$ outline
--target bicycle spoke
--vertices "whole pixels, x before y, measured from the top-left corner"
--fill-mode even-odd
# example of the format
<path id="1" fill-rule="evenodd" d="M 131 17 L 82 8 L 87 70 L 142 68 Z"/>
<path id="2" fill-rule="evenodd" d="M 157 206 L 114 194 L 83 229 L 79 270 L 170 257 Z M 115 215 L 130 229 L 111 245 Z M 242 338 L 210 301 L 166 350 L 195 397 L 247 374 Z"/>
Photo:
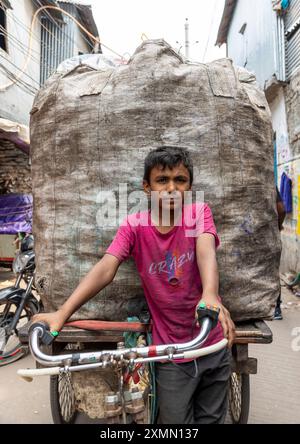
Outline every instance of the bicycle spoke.
<path id="1" fill-rule="evenodd" d="M 75 410 L 75 398 L 72 381 L 72 376 L 68 373 L 59 376 L 58 384 L 59 400 L 61 414 L 65 422 L 69 422 L 73 415 Z"/>

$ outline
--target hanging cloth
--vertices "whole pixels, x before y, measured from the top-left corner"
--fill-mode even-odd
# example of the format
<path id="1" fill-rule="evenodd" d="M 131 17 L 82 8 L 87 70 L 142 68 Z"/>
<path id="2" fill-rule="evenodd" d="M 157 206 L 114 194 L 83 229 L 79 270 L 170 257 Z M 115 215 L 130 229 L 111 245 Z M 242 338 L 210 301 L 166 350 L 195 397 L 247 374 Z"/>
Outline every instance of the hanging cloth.
<path id="1" fill-rule="evenodd" d="M 283 173 L 281 177 L 280 194 L 282 198 L 285 208 L 286 213 L 291 213 L 292 211 L 292 180 L 285 174 L 287 173 Z"/>

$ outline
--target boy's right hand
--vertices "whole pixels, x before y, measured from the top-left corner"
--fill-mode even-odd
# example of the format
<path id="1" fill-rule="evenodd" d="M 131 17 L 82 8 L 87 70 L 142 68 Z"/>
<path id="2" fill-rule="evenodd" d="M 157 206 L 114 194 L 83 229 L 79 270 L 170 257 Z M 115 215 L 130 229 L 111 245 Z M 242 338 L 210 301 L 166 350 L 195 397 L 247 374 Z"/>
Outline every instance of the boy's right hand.
<path id="1" fill-rule="evenodd" d="M 34 315 L 31 319 L 31 324 L 38 322 L 44 322 L 49 325 L 50 331 L 51 332 L 56 331 L 60 331 L 66 321 L 65 317 L 58 309 L 58 311 L 51 313 L 42 313 Z"/>

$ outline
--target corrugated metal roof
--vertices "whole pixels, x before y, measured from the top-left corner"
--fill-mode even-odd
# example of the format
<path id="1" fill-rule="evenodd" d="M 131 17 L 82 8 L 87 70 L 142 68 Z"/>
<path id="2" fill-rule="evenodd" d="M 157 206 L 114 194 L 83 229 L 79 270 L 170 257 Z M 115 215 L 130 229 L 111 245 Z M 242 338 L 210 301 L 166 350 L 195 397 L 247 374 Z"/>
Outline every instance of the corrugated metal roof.
<path id="1" fill-rule="evenodd" d="M 5 8 L 9 9 L 13 9 L 9 1 L 10 0 L 0 0 L 0 4 L 2 4 Z"/>
<path id="2" fill-rule="evenodd" d="M 75 5 L 90 6 L 91 6 L 91 2 L 87 0 L 76 0 L 78 1 L 70 0 L 63 0 L 59 2 L 62 3 L 70 3 Z"/>
<path id="3" fill-rule="evenodd" d="M 238 0 L 226 0 L 225 4 L 222 18 L 220 24 L 217 38 L 216 45 L 220 46 L 224 43 L 227 43 L 228 32 L 235 8 L 237 4 Z"/>
<path id="4" fill-rule="evenodd" d="M 45 9 L 45 15 L 49 14 L 56 20 L 62 21 L 63 23 L 63 17 L 61 12 L 56 10 L 51 9 L 47 9 L 46 11 Z M 38 0 L 34 2 L 36 5 L 45 6 L 58 6 L 56 1 L 54 0 Z"/>
<path id="5" fill-rule="evenodd" d="M 57 0 L 36 0 L 42 6 L 63 6 L 63 4 L 74 4 L 78 13 L 79 20 L 84 27 L 92 34 L 96 37 L 99 37 L 98 29 L 94 19 L 92 9 L 86 0 L 65 0 L 61 1 Z M 49 9 L 45 15 L 49 14 L 55 19 L 63 22 L 64 20 L 63 14 L 59 11 L 51 10 Z M 94 46 L 95 42 L 87 36 L 86 37 Z"/>
<path id="6" fill-rule="evenodd" d="M 83 26 L 87 28 L 87 30 L 91 33 L 96 37 L 100 36 L 99 35 L 98 29 L 94 19 L 91 5 L 87 4 L 87 2 L 83 1 L 77 1 L 79 0 L 74 1 L 70 0 L 65 0 L 61 1 L 57 1 L 58 4 L 62 4 L 65 3 L 69 4 L 73 4 L 75 5 L 81 21 Z M 95 41 L 90 41 L 92 42 L 94 46 Z"/>

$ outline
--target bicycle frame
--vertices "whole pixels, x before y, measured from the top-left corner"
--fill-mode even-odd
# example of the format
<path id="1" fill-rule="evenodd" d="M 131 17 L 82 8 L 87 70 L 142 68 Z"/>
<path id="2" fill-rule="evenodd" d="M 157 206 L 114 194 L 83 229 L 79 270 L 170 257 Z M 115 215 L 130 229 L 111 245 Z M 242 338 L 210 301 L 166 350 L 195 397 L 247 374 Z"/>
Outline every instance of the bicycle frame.
<path id="1" fill-rule="evenodd" d="M 217 343 L 207 347 L 200 348 L 206 340 L 212 328 L 212 320 L 208 317 L 204 317 L 201 321 L 201 329 L 198 336 L 189 342 L 181 344 L 171 344 L 141 347 L 125 348 L 123 343 L 119 343 L 117 349 L 113 350 L 106 350 L 91 352 L 79 352 L 60 355 L 48 355 L 42 352 L 40 348 L 40 343 L 41 339 L 45 334 L 45 330 L 41 324 L 32 325 L 30 331 L 29 344 L 32 355 L 38 363 L 51 368 L 33 369 L 20 369 L 17 373 L 27 381 L 31 381 L 33 376 L 46 375 L 57 375 L 61 373 L 81 371 L 109 367 L 116 367 L 135 366 L 135 364 L 163 361 L 175 361 L 186 359 L 195 359 L 199 357 L 214 353 L 226 347 L 228 341 L 224 339 Z"/>

